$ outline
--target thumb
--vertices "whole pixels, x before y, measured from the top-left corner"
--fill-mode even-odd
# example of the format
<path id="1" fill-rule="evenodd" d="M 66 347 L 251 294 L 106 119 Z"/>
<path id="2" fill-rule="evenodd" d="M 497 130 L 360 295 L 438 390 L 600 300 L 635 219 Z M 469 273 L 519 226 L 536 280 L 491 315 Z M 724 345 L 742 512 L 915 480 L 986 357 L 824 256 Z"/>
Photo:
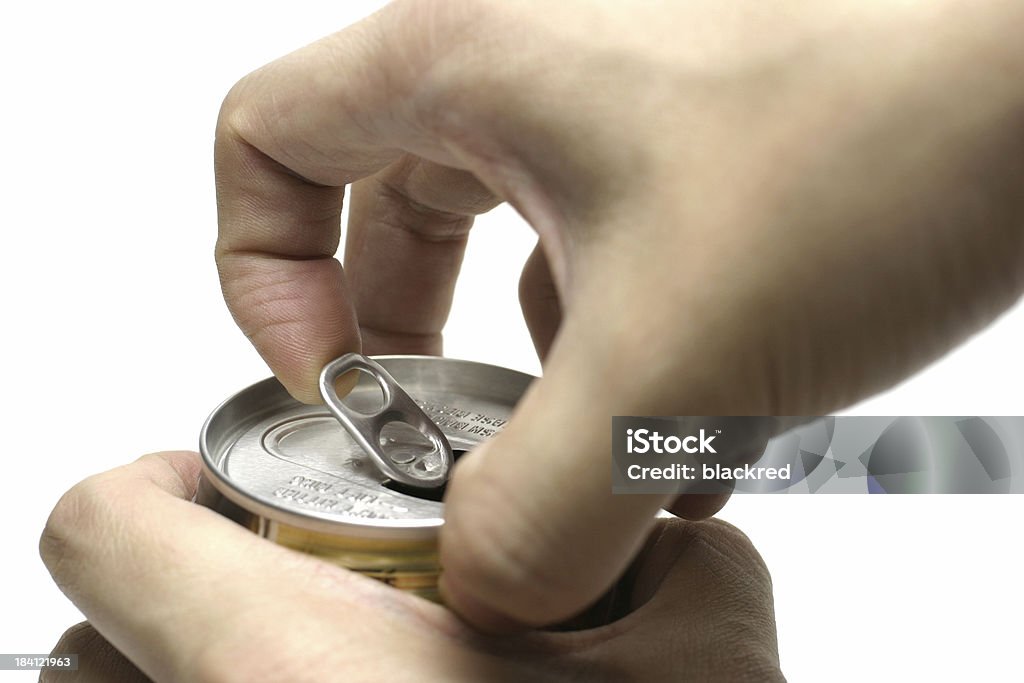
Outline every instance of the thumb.
<path id="1" fill-rule="evenodd" d="M 656 495 L 611 495 L 611 414 L 630 414 L 637 405 L 633 379 L 620 370 L 609 340 L 587 339 L 582 330 L 595 329 L 570 316 L 566 320 L 549 358 L 544 378 L 534 383 L 506 428 L 494 439 L 461 460 L 450 481 L 446 501 L 446 519 L 441 538 L 441 591 L 450 607 L 481 629 L 498 630 L 518 625 L 538 626 L 563 620 L 581 611 L 615 581 L 641 546 L 658 510 L 671 497 Z"/>

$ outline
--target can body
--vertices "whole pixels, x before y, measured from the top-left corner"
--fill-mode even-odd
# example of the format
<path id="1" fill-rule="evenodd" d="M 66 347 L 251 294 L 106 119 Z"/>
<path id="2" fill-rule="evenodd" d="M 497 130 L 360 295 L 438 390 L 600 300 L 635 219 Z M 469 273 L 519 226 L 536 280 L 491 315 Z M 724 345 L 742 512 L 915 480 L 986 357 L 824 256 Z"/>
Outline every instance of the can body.
<path id="1" fill-rule="evenodd" d="M 443 521 L 443 505 L 438 496 L 395 486 L 371 464 L 362 450 L 323 406 L 310 406 L 294 401 L 273 377 L 249 387 L 224 402 L 208 418 L 199 441 L 204 470 L 196 500 L 277 544 L 316 556 L 431 600 L 437 600 L 438 559 L 437 540 Z M 522 373 L 486 364 L 424 356 L 386 356 L 377 358 L 444 433 L 456 453 L 466 452 L 495 435 L 509 419 L 511 412 L 533 378 Z M 380 409 L 380 390 L 374 381 L 362 376 L 344 402 L 354 410 L 369 414 Z M 386 439 L 398 446 L 414 447 L 415 437 L 395 428 Z"/>

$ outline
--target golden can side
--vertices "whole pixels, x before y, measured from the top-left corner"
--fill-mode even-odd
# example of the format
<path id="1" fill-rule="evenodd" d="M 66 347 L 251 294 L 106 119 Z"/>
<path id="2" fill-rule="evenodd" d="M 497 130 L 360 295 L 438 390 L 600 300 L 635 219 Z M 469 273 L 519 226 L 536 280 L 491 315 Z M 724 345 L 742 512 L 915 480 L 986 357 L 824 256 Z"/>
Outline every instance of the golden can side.
<path id="1" fill-rule="evenodd" d="M 433 601 L 440 602 L 437 587 L 440 569 L 436 542 L 430 541 L 398 541 L 374 539 L 348 538 L 299 528 L 285 524 L 270 522 L 268 526 L 267 538 L 285 547 L 316 556 L 334 564 L 358 572 Z"/>
<path id="2" fill-rule="evenodd" d="M 440 573 L 437 544 L 433 539 L 419 540 L 356 538 L 307 529 L 266 518 L 235 503 L 219 492 L 205 473 L 200 480 L 196 502 L 214 510 L 251 531 L 281 546 L 318 557 L 323 560 L 370 577 L 402 590 L 435 602 L 441 602 L 437 586 Z"/>

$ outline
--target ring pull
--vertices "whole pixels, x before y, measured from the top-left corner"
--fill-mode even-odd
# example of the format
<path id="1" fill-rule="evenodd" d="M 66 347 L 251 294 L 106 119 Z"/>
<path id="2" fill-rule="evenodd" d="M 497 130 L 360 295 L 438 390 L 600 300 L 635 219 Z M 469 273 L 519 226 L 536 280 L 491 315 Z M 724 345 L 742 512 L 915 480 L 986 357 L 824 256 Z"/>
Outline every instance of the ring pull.
<path id="1" fill-rule="evenodd" d="M 361 354 L 349 353 L 330 362 L 322 370 L 319 381 L 320 394 L 329 410 L 365 452 L 381 473 L 396 482 L 413 487 L 430 489 L 442 487 L 447 481 L 454 462 L 451 446 L 439 427 L 432 421 L 382 365 Z M 338 378 L 354 369 L 373 377 L 383 393 L 383 404 L 374 414 L 360 413 L 346 406 L 338 395 L 335 385 Z M 394 447 L 387 453 L 381 443 L 382 432 L 387 425 L 395 423 L 407 425 L 414 429 L 433 446 L 431 450 Z"/>

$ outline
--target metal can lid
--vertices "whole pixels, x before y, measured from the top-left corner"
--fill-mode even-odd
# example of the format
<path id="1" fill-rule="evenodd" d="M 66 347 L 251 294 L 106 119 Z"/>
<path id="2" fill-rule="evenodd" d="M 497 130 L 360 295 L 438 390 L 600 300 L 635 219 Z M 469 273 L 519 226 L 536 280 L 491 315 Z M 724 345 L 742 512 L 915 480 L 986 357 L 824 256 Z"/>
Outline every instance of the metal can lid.
<path id="1" fill-rule="evenodd" d="M 203 428 L 199 442 L 206 476 L 215 488 L 237 505 L 266 518 L 317 531 L 355 537 L 390 539 L 426 539 L 435 537 L 443 523 L 443 503 L 391 481 L 370 462 L 366 453 L 324 406 L 311 406 L 295 401 L 275 378 L 269 378 L 234 395 L 213 411 Z M 444 433 L 456 454 L 470 450 L 502 429 L 533 377 L 523 373 L 482 363 L 427 356 L 381 356 L 376 358 Z M 363 375 L 344 402 L 353 411 L 373 413 L 383 399 L 377 381 Z M 420 434 L 408 434 L 398 427 L 381 434 L 398 458 L 416 448 Z"/>

